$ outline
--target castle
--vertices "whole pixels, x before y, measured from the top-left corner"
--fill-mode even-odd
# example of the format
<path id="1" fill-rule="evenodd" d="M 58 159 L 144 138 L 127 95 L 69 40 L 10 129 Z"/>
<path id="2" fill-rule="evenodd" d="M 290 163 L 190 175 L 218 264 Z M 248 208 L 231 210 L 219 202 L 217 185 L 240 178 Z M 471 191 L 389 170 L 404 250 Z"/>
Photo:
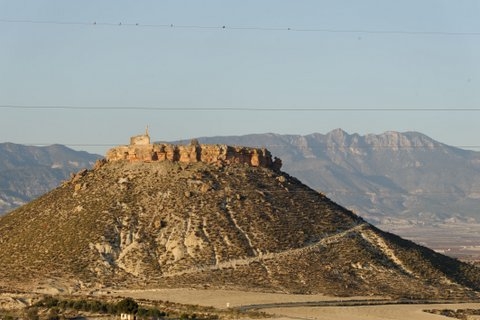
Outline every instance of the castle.
<path id="1" fill-rule="evenodd" d="M 130 145 L 119 146 L 112 148 L 106 153 L 106 161 L 122 161 L 120 160 L 149 162 L 158 161 L 170 161 L 188 163 L 201 162 L 211 164 L 221 164 L 225 165 L 237 163 L 242 163 L 254 167 L 263 167 L 270 168 L 274 170 L 280 170 L 282 164 L 280 159 L 276 158 L 272 159 L 271 153 L 266 148 L 258 148 L 242 147 L 223 145 L 213 145 L 199 144 L 197 140 L 192 140 L 189 145 L 179 145 L 163 143 L 155 144 L 151 143 L 147 128 L 146 134 L 130 137 Z"/>

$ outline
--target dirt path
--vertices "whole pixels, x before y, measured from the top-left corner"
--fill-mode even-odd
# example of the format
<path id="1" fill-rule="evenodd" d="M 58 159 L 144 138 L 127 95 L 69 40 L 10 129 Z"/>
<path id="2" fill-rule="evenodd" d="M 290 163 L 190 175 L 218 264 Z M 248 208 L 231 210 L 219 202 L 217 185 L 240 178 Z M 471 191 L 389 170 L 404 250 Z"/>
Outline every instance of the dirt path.
<path id="1" fill-rule="evenodd" d="M 244 305 L 237 308 L 242 311 L 287 308 L 312 307 L 344 307 L 367 306 L 401 305 L 435 305 L 439 304 L 452 305 L 459 302 L 457 301 L 429 301 L 407 300 L 376 299 L 344 299 L 340 300 L 332 300 L 312 301 L 292 302 L 274 303 L 260 304 Z"/>
<path id="2" fill-rule="evenodd" d="M 317 242 L 311 244 L 307 246 L 280 252 L 261 254 L 252 257 L 241 259 L 233 259 L 228 261 L 217 263 L 215 265 L 193 268 L 188 269 L 177 272 L 165 273 L 164 276 L 178 276 L 188 274 L 234 267 L 248 265 L 254 262 L 259 262 L 261 263 L 265 260 L 269 260 L 294 253 L 310 251 L 319 246 L 329 244 L 336 241 L 350 233 L 360 230 L 367 226 L 366 222 L 345 230 L 334 234 L 321 239 Z M 252 247 L 252 250 L 256 251 Z"/>
<path id="3" fill-rule="evenodd" d="M 110 295 L 119 296 L 131 297 L 135 299 L 161 300 L 187 304 L 197 304 L 203 306 L 212 306 L 218 308 L 236 308 L 244 306 L 259 304 L 289 303 L 304 302 L 314 302 L 338 300 L 338 297 L 332 297 L 319 294 L 315 295 L 288 294 L 278 293 L 248 292 L 236 290 L 198 289 L 152 289 L 150 290 L 117 290 L 111 291 Z M 344 300 L 368 300 L 385 299 L 382 297 L 351 297 Z"/>
<path id="4" fill-rule="evenodd" d="M 278 308 L 264 310 L 273 315 L 273 319 L 288 319 L 311 320 L 403 320 L 440 320 L 451 319 L 440 315 L 436 315 L 424 312 L 425 309 L 450 309 L 471 308 L 480 309 L 480 304 L 476 304 L 469 303 L 467 304 L 453 304 L 417 305 L 393 305 L 371 306 L 332 307 L 309 307 L 287 308 Z"/>

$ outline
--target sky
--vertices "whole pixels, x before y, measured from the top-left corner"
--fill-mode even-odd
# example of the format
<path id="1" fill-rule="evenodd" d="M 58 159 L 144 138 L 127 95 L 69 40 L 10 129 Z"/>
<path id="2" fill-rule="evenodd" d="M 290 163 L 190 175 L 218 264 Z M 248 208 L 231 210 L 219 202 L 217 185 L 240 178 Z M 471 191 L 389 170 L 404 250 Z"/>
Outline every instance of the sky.
<path id="1" fill-rule="evenodd" d="M 185 140 L 193 137 L 261 133 L 297 134 L 326 133 L 338 127 L 350 133 L 377 134 L 387 131 L 418 131 L 447 144 L 480 150 L 480 18 L 480 1 L 468 0 L 375 0 L 258 0 L 254 1 L 132 0 L 0 0 L 0 141 L 36 145 L 60 143 L 76 149 L 103 154 L 111 146 L 128 143 L 130 136 L 143 133 L 148 124 L 152 140 Z"/>

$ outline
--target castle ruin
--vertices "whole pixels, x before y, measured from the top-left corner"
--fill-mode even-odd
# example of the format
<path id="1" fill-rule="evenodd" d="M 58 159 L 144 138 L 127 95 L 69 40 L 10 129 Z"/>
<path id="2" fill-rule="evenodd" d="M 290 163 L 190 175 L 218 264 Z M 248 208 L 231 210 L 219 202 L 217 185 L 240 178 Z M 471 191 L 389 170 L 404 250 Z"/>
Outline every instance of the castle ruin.
<path id="1" fill-rule="evenodd" d="M 265 148 L 257 148 L 221 145 L 217 144 L 215 145 L 199 144 L 197 140 L 192 140 L 189 145 L 179 145 L 163 143 L 151 143 L 148 129 L 145 134 L 131 137 L 129 145 L 118 146 L 111 149 L 106 153 L 106 161 L 140 161 L 144 162 L 163 161 L 169 161 L 187 163 L 202 162 L 210 164 L 222 164 L 226 165 L 231 164 L 242 163 L 254 167 L 263 167 L 270 168 L 274 170 L 280 170 L 282 164 L 280 159 L 276 158 L 272 159 L 271 153 Z"/>

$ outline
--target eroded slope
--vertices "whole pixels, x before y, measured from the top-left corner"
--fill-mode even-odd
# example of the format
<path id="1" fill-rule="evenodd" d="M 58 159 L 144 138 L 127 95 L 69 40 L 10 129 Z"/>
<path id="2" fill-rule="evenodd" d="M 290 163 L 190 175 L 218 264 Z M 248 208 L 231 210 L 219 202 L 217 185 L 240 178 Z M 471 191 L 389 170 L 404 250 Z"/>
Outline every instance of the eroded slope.
<path id="1" fill-rule="evenodd" d="M 473 296 L 480 279 L 478 269 L 435 253 L 427 249 L 375 229 L 357 216 L 285 174 L 265 168 L 236 164 L 226 166 L 201 163 L 182 164 L 167 161 L 147 163 L 119 161 L 105 164 L 93 170 L 82 172 L 50 193 L 0 219 L 0 275 L 4 285 L 16 286 L 20 284 L 34 286 L 52 279 L 62 279 L 80 287 L 131 287 L 185 286 L 220 287 L 289 292 L 358 295 L 378 294 L 411 297 L 448 297 Z"/>

